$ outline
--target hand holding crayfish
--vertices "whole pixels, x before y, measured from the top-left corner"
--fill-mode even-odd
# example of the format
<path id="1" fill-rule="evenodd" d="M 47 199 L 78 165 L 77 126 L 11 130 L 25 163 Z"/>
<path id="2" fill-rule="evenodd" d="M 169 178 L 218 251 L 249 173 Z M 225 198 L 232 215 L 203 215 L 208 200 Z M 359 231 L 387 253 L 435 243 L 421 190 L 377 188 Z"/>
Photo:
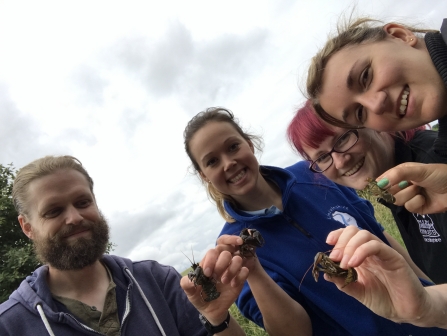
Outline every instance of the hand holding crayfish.
<path id="1" fill-rule="evenodd" d="M 233 255 L 237 255 L 243 258 L 243 265 L 249 269 L 251 274 L 255 269 L 262 268 L 256 256 L 256 248 L 264 246 L 264 240 L 258 231 L 254 229 L 243 229 L 239 236 L 231 235 L 223 235 L 218 238 L 216 248 L 221 250 L 225 250 L 229 252 Z"/>
<path id="2" fill-rule="evenodd" d="M 209 301 L 204 300 L 202 292 L 202 286 L 199 284 L 195 285 L 187 275 L 182 278 L 180 283 L 190 301 L 208 320 L 212 324 L 217 325 L 224 321 L 227 316 L 228 310 L 238 296 L 247 277 L 249 272 L 247 268 L 243 266 L 242 258 L 239 256 L 234 256 L 229 252 L 216 246 L 214 249 L 210 249 L 200 263 L 200 266 L 203 270 L 203 274 L 207 277 L 212 277 L 216 282 L 217 291 L 220 293 L 217 298 Z M 234 243 L 240 238 L 234 235 Z"/>
<path id="3" fill-rule="evenodd" d="M 357 281 L 357 273 L 355 269 L 351 267 L 344 269 L 340 267 L 339 263 L 332 261 L 324 252 L 320 252 L 316 254 L 312 271 L 312 274 L 315 280 L 318 281 L 319 273 L 320 271 L 325 273 L 330 277 L 334 276 L 335 277 L 340 277 L 346 280 L 342 288 L 353 282 Z"/>
<path id="4" fill-rule="evenodd" d="M 241 232 L 239 236 L 242 238 L 243 242 L 239 247 L 240 255 L 244 258 L 256 257 L 255 252 L 257 247 L 262 247 L 265 243 L 264 239 L 258 230 L 245 228 Z"/>
<path id="5" fill-rule="evenodd" d="M 394 195 L 396 199 L 395 205 L 404 205 L 408 211 L 423 214 L 429 214 L 447 211 L 447 165 L 443 164 L 426 164 L 410 162 L 406 162 L 392 168 L 381 175 L 377 180 L 382 180 L 381 183 L 386 186 L 388 191 Z"/>
<path id="6" fill-rule="evenodd" d="M 334 261 L 340 261 L 341 268 L 355 267 L 358 277 L 357 281 L 345 287 L 343 279 L 335 277 L 330 278 L 326 274 L 324 279 L 335 283 L 340 290 L 352 296 L 377 314 L 399 323 L 410 323 L 421 326 L 434 326 L 447 327 L 444 313 L 447 303 L 447 293 L 443 293 L 438 289 L 446 285 L 423 287 L 420 281 L 401 254 L 383 242 L 377 237 L 366 230 L 361 230 L 353 226 L 331 232 L 328 236 L 327 243 L 335 246 L 330 256 Z M 439 298 L 443 301 L 440 309 Z M 445 286 L 443 292 L 447 292 Z"/>

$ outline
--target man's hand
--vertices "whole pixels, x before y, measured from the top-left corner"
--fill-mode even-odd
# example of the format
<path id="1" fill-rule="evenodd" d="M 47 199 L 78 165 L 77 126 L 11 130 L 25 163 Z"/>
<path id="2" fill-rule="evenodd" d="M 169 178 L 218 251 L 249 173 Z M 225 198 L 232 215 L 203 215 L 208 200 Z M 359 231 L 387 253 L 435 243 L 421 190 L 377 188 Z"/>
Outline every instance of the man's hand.
<path id="1" fill-rule="evenodd" d="M 235 256 L 227 249 L 218 244 L 214 249 L 210 249 L 200 263 L 204 271 L 206 276 L 212 276 L 217 282 L 217 290 L 220 294 L 219 298 L 206 303 L 201 296 L 202 286 L 195 287 L 193 283 L 185 275 L 181 280 L 181 285 L 190 301 L 208 320 L 213 325 L 219 325 L 226 319 L 230 306 L 234 303 L 240 293 L 250 271 L 243 265 L 243 259 L 239 256 Z M 237 236 L 225 236 L 230 238 L 229 243 L 239 246 L 242 240 Z"/>

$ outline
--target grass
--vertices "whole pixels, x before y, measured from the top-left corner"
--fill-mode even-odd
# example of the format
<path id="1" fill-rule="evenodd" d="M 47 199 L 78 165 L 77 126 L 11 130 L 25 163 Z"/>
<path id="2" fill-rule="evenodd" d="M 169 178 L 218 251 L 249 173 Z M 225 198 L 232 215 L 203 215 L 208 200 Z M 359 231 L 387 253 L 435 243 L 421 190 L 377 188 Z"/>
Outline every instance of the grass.
<path id="1" fill-rule="evenodd" d="M 398 241 L 401 245 L 405 247 L 402 239 L 396 224 L 390 210 L 385 206 L 377 202 L 375 198 L 368 195 L 364 194 L 360 190 L 359 196 L 364 198 L 371 202 L 374 208 L 375 212 L 375 216 L 378 222 L 384 227 L 386 231 Z M 244 330 L 247 336 L 266 336 L 269 334 L 265 330 L 259 327 L 255 324 L 249 320 L 244 317 L 240 312 L 234 303 L 230 308 L 230 314 L 236 319 L 238 323 Z M 191 269 L 188 269 L 181 273 L 185 276 Z"/>
<path id="2" fill-rule="evenodd" d="M 376 197 L 367 194 L 361 191 L 357 191 L 359 196 L 366 199 L 370 201 L 374 208 L 376 220 L 384 227 L 386 232 L 387 232 L 401 244 L 405 249 L 405 245 L 403 241 L 397 226 L 391 212 L 387 207 L 376 201 Z"/>

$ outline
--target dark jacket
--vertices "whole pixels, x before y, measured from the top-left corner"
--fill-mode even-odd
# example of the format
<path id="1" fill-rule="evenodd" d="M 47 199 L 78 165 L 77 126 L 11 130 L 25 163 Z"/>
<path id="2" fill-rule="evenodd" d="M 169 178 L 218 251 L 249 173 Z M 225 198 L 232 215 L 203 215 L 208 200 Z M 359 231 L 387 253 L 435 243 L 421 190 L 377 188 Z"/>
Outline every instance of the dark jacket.
<path id="1" fill-rule="evenodd" d="M 116 256 L 104 255 L 103 261 L 111 271 L 113 279 L 116 285 L 116 294 L 118 310 L 121 326 L 121 335 L 153 335 L 182 336 L 198 335 L 204 336 L 208 334 L 199 321 L 198 312 L 190 303 L 180 285 L 180 275 L 172 267 L 161 265 L 155 261 L 144 261 L 136 262 Z M 48 266 L 41 266 L 23 281 L 17 290 L 13 292 L 8 301 L 0 305 L 0 335 L 4 336 L 41 335 L 50 336 L 50 329 L 56 335 L 102 335 L 80 322 L 66 309 L 64 305 L 53 299 L 46 281 Z M 47 321 L 49 325 L 49 330 L 45 325 Z"/>
<path id="2" fill-rule="evenodd" d="M 430 214 L 424 215 L 410 213 L 405 207 L 392 204 L 381 201 L 381 203 L 389 208 L 392 213 L 408 252 L 415 264 L 437 284 L 447 283 L 447 213 Z M 434 149 L 433 144 L 438 135 L 435 131 L 427 130 L 425 131 L 418 131 L 412 139 L 406 143 L 399 138 L 395 138 L 395 163 L 396 165 L 406 162 L 436 163 L 447 163 L 447 156 L 438 155 Z"/>
<path id="3" fill-rule="evenodd" d="M 425 36 L 425 42 L 431 58 L 446 87 L 447 87 L 447 19 L 444 19 L 441 29 L 441 33 L 427 33 Z M 439 124 L 439 131 L 438 138 L 435 143 L 434 149 L 439 155 L 447 157 L 447 115 L 438 120 Z"/>

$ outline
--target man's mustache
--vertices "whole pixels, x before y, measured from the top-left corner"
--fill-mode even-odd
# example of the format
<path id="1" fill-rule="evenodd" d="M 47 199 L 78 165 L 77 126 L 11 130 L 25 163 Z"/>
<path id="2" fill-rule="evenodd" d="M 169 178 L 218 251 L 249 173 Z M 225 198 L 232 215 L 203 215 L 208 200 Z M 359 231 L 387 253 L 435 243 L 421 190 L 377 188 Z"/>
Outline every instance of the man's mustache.
<path id="1" fill-rule="evenodd" d="M 95 223 L 89 221 L 85 221 L 77 225 L 69 224 L 67 225 L 57 233 L 53 236 L 52 240 L 56 240 L 60 241 L 60 240 L 72 235 L 88 230 L 91 230 L 92 227 Z"/>

